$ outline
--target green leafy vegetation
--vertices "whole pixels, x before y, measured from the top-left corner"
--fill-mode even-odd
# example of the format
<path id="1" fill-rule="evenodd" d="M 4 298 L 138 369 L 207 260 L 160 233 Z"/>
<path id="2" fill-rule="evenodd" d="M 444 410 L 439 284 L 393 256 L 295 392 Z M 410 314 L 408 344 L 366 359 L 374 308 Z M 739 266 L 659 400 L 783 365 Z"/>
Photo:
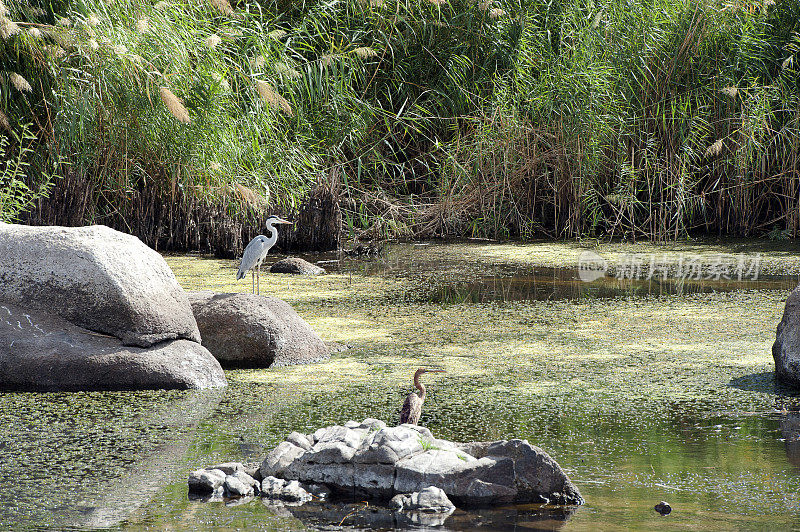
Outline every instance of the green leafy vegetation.
<path id="1" fill-rule="evenodd" d="M 38 210 L 32 221 L 59 223 L 102 222 L 134 233 L 160 249 L 216 249 L 269 211 L 296 212 L 310 188 L 320 182 L 341 193 L 344 218 L 352 233 L 379 236 L 571 237 L 593 235 L 673 239 L 695 232 L 798 236 L 798 175 L 800 5 L 791 0 L 628 0 L 620 3 L 591 0 L 420 0 L 343 0 L 303 2 L 231 1 L 61 0 L 45 10 L 23 1 L 7 4 L 0 21 L 0 95 L 3 129 L 19 131 L 19 123 L 35 123 L 37 157 L 26 181 L 32 187 L 60 160 L 54 194 Z"/>

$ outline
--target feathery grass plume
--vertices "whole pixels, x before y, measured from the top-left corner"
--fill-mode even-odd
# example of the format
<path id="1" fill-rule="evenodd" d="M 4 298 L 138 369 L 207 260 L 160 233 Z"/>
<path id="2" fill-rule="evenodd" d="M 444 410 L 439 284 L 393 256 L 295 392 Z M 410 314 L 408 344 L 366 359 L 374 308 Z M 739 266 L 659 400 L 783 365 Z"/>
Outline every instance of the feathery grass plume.
<path id="1" fill-rule="evenodd" d="M 221 170 L 221 166 L 219 162 L 214 161 L 210 163 L 210 169 L 215 172 L 219 172 Z"/>
<path id="2" fill-rule="evenodd" d="M 764 6 L 772 6 L 776 5 L 776 4 L 775 0 L 764 0 Z"/>
<path id="3" fill-rule="evenodd" d="M 5 16 L 9 15 L 9 11 L 2 0 L 0 0 L 0 16 Z"/>
<path id="4" fill-rule="evenodd" d="M 66 54 L 65 50 L 61 47 L 55 44 L 51 45 L 48 45 L 44 47 L 45 52 L 50 59 L 55 60 L 65 58 Z"/>
<path id="5" fill-rule="evenodd" d="M 601 9 L 595 16 L 591 25 L 593 29 L 597 29 L 602 19 L 603 12 Z"/>
<path id="6" fill-rule="evenodd" d="M 6 40 L 12 36 L 17 34 L 21 31 L 17 23 L 3 16 L 0 20 L 0 37 Z"/>
<path id="7" fill-rule="evenodd" d="M 432 4 L 437 6 L 441 6 L 447 3 L 447 0 L 427 0 Z"/>
<path id="8" fill-rule="evenodd" d="M 272 31 L 267 34 L 267 36 L 275 40 L 279 40 L 286 36 L 287 32 L 281 29 L 277 29 Z"/>
<path id="9" fill-rule="evenodd" d="M 205 39 L 205 43 L 208 47 L 213 49 L 214 48 L 221 43 L 221 39 L 218 35 L 214 34 L 211 35 Z"/>
<path id="10" fill-rule="evenodd" d="M 279 94 L 266 82 L 262 80 L 258 80 L 256 83 L 256 87 L 259 94 L 264 101 L 270 105 L 281 109 L 286 114 L 291 117 L 295 116 L 290 104 L 284 97 Z"/>
<path id="11" fill-rule="evenodd" d="M 61 27 L 71 27 L 72 23 L 70 19 L 66 17 L 62 18 L 58 18 L 57 25 Z"/>
<path id="12" fill-rule="evenodd" d="M 325 54 L 319 58 L 320 63 L 324 66 L 331 66 L 334 62 L 337 59 L 341 57 L 339 54 Z"/>
<path id="13" fill-rule="evenodd" d="M 506 14 L 506 11 L 500 8 L 494 8 L 488 11 L 489 18 L 496 19 Z"/>
<path id="14" fill-rule="evenodd" d="M 117 44 L 112 47 L 113 51 L 118 55 L 125 55 L 128 51 L 127 47 L 125 45 L 121 44 Z"/>
<path id="15" fill-rule="evenodd" d="M 478 5 L 481 10 L 485 12 L 489 10 L 492 6 L 493 4 L 493 0 L 482 0 Z"/>
<path id="16" fill-rule="evenodd" d="M 86 21 L 89 26 L 93 26 L 94 27 L 99 25 L 100 23 L 100 19 L 94 14 L 90 14 Z"/>
<path id="17" fill-rule="evenodd" d="M 169 88 L 161 86 L 160 89 L 160 94 L 162 101 L 169 111 L 176 119 L 185 124 L 187 124 L 191 121 L 187 110 L 183 104 L 182 100 L 175 95 Z"/>
<path id="18" fill-rule="evenodd" d="M 153 7 L 157 10 L 162 11 L 168 7 L 168 2 L 164 1 L 158 1 Z"/>
<path id="19" fill-rule="evenodd" d="M 0 127 L 10 132 L 11 128 L 10 123 L 7 116 L 0 109 Z"/>
<path id="20" fill-rule="evenodd" d="M 790 55 L 790 56 L 783 60 L 781 68 L 784 69 L 791 67 L 793 64 L 793 55 Z"/>
<path id="21" fill-rule="evenodd" d="M 141 34 L 146 34 L 150 31 L 150 27 L 149 20 L 146 16 L 137 21 L 136 26 L 137 32 Z"/>
<path id="22" fill-rule="evenodd" d="M 93 50 L 98 50 L 100 46 L 97 40 L 93 38 L 92 38 L 88 40 L 89 47 Z"/>
<path id="23" fill-rule="evenodd" d="M 259 69 L 264 67 L 266 63 L 266 59 L 263 55 L 259 55 L 255 57 L 250 60 L 252 67 L 255 68 Z"/>
<path id="24" fill-rule="evenodd" d="M 738 88 L 736 87 L 731 86 L 720 89 L 720 92 L 731 98 L 735 98 L 738 94 Z"/>
<path id="25" fill-rule="evenodd" d="M 364 47 L 359 47 L 352 50 L 356 55 L 363 59 L 366 59 L 378 56 L 378 53 L 371 47 L 366 46 Z"/>
<path id="26" fill-rule="evenodd" d="M 220 12 L 226 15 L 232 15 L 234 11 L 229 1 L 230 0 L 210 0 L 212 5 Z"/>
<path id="27" fill-rule="evenodd" d="M 29 82 L 23 77 L 19 74 L 12 71 L 9 75 L 9 79 L 16 89 L 22 92 L 32 92 L 32 88 Z"/>
<path id="28" fill-rule="evenodd" d="M 288 77 L 294 79 L 301 77 L 301 73 L 282 62 L 279 62 L 274 65 L 276 71 L 280 74 Z"/>
<path id="29" fill-rule="evenodd" d="M 35 27 L 31 27 L 28 31 L 29 35 L 34 38 L 37 39 L 42 38 L 43 34 L 41 30 Z"/>
<path id="30" fill-rule="evenodd" d="M 239 195 L 244 201 L 252 206 L 252 207 L 257 208 L 264 206 L 267 202 L 265 198 L 251 189 L 242 185 L 237 182 L 234 186 Z"/>
<path id="31" fill-rule="evenodd" d="M 723 148 L 723 139 L 718 139 L 706 149 L 705 154 L 708 157 L 712 157 L 716 156 L 720 154 Z"/>

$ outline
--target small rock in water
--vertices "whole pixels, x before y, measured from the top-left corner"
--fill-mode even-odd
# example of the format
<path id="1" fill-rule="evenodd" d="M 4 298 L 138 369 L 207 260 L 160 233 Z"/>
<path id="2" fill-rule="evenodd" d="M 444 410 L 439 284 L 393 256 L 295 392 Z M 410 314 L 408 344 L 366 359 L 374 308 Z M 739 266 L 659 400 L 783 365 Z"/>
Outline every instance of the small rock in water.
<path id="1" fill-rule="evenodd" d="M 237 497 L 250 496 L 254 494 L 254 490 L 253 486 L 245 484 L 244 482 L 235 476 L 229 475 L 225 477 L 224 486 L 225 495 L 229 497 Z"/>
<path id="2" fill-rule="evenodd" d="M 665 501 L 662 501 L 655 505 L 654 509 L 663 516 L 668 515 L 672 510 L 671 506 Z"/>
<path id="3" fill-rule="evenodd" d="M 229 462 L 225 463 L 212 466 L 206 468 L 206 470 L 219 470 L 228 475 L 232 475 L 234 472 L 243 470 L 244 466 L 238 462 Z"/>
<path id="4" fill-rule="evenodd" d="M 272 265 L 270 269 L 270 273 L 285 273 L 303 275 L 318 275 L 326 272 L 324 269 L 309 262 L 303 259 L 295 257 L 291 257 L 281 260 Z"/>
<path id="5" fill-rule="evenodd" d="M 390 506 L 394 509 L 399 511 L 414 512 L 446 513 L 452 513 L 455 508 L 454 504 L 448 498 L 443 490 L 434 486 L 428 486 L 420 491 L 409 494 L 398 494 L 391 499 Z"/>
<path id="6" fill-rule="evenodd" d="M 217 469 L 202 469 L 194 471 L 189 475 L 188 482 L 189 492 L 196 494 L 211 494 L 218 490 L 224 483 L 226 476 L 224 472 Z"/>
<path id="7" fill-rule="evenodd" d="M 261 491 L 263 496 L 270 499 L 276 499 L 289 502 L 305 502 L 312 499 L 312 495 L 302 487 L 296 480 L 288 481 L 267 475 L 263 480 L 261 486 Z"/>

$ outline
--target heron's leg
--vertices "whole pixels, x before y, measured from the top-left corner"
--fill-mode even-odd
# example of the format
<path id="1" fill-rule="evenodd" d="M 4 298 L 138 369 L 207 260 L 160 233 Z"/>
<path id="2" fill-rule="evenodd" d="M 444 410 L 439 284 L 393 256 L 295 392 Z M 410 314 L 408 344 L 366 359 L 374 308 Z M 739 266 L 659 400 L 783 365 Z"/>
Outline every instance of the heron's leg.
<path id="1" fill-rule="evenodd" d="M 252 269 L 251 272 L 252 289 L 252 293 L 255 294 L 255 269 Z"/>
<path id="2" fill-rule="evenodd" d="M 260 265 L 261 267 L 260 263 L 257 268 L 258 268 L 257 279 L 257 292 L 259 296 L 260 294 Z"/>

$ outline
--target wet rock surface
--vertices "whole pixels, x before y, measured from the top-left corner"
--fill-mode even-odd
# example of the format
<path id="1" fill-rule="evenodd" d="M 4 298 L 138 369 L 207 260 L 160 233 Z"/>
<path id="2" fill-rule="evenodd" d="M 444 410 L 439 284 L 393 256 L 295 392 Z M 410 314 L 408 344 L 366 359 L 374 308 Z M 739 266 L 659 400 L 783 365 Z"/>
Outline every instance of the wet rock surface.
<path id="1" fill-rule="evenodd" d="M 200 344 L 186 340 L 167 341 L 145 348 L 126 346 L 117 338 L 83 329 L 53 314 L 27 311 L 11 304 L 0 301 L 0 389 L 36 391 L 123 390 L 159 389 L 197 389 L 221 387 L 227 384 L 225 375 L 218 361 Z"/>
<path id="2" fill-rule="evenodd" d="M 325 273 L 324 269 L 301 258 L 295 257 L 287 257 L 289 258 L 282 259 L 272 265 L 270 268 L 270 273 L 284 273 L 300 275 L 319 275 Z"/>
<path id="3" fill-rule="evenodd" d="M 120 338 L 124 345 L 147 347 L 169 340 L 185 339 L 200 343 L 200 335 L 185 293 L 162 257 L 135 237 L 104 226 L 75 227 L 45 226 L 37 227 L 0 223 L 0 292 L 4 301 L 21 306 L 27 310 L 55 314 L 80 327 Z"/>
<path id="4" fill-rule="evenodd" d="M 329 349 L 322 340 L 288 303 L 273 297 L 242 293 L 219 293 L 210 291 L 188 292 L 189 299 L 202 335 L 204 345 L 222 364 L 230 366 L 274 367 L 315 362 L 328 359 Z"/>
<path id="5" fill-rule="evenodd" d="M 325 427 L 308 436 L 293 432 L 267 456 L 260 467 L 263 478 L 270 476 L 308 483 L 324 484 L 336 493 L 387 500 L 397 494 L 410 494 L 434 486 L 441 489 L 458 506 L 479 506 L 514 503 L 582 504 L 583 500 L 578 490 L 559 466 L 547 453 L 523 440 L 460 444 L 434 438 L 428 429 L 414 425 L 387 426 L 380 420 L 366 419 L 360 423 L 352 421 L 342 426 Z"/>
<path id="6" fill-rule="evenodd" d="M 399 494 L 394 496 L 391 500 L 389 506 L 393 509 L 400 511 L 411 512 L 441 513 L 451 514 L 455 509 L 455 506 L 447 497 L 443 490 L 434 486 L 430 486 L 420 491 L 409 494 Z"/>
<path id="7" fill-rule="evenodd" d="M 787 297 L 784 313 L 781 321 L 777 327 L 776 338 L 772 350 L 775 366 L 775 373 L 776 379 L 794 388 L 800 389 L 800 285 Z"/>

